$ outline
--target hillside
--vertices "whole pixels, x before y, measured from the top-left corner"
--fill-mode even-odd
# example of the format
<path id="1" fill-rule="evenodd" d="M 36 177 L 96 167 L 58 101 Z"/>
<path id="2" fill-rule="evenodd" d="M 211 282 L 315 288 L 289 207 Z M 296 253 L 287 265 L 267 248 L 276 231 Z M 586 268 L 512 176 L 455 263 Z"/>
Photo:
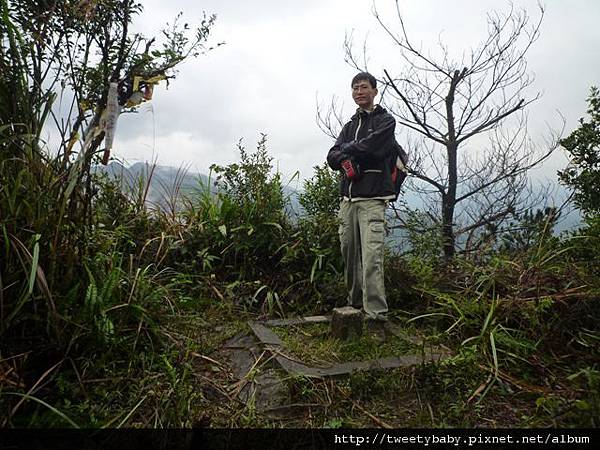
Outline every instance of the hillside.
<path id="1" fill-rule="evenodd" d="M 125 166 L 119 162 L 111 161 L 107 166 L 97 165 L 94 169 L 108 174 L 113 180 L 119 180 L 124 190 L 131 190 L 134 183 L 150 178 L 147 200 L 149 205 L 155 205 L 164 208 L 173 203 L 174 199 L 180 196 L 188 196 L 196 194 L 210 183 L 211 192 L 216 192 L 214 176 L 209 181 L 209 175 L 188 171 L 184 168 L 177 168 L 168 166 L 154 165 L 147 163 L 137 162 L 129 166 Z M 284 196 L 287 200 L 286 211 L 292 219 L 302 214 L 302 207 L 298 201 L 298 191 L 284 184 L 283 189 Z"/>

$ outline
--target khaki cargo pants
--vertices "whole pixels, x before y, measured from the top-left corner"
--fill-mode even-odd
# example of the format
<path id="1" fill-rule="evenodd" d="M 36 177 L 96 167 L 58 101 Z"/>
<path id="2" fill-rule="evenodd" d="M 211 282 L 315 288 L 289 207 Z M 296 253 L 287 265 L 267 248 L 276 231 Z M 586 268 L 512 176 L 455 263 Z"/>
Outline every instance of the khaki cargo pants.
<path id="1" fill-rule="evenodd" d="M 375 319 L 388 311 L 385 295 L 383 259 L 384 255 L 384 224 L 387 202 L 383 200 L 363 200 L 351 202 L 343 199 L 340 205 L 339 214 L 340 224 L 339 228 L 342 256 L 344 263 L 345 283 L 349 290 L 348 304 L 356 308 L 363 308 L 367 316 Z"/>

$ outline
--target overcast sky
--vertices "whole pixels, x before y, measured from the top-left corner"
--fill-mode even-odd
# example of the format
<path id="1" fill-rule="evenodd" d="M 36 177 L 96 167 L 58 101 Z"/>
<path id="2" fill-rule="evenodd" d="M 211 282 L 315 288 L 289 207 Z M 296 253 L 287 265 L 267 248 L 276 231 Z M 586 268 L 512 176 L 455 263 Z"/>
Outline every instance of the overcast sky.
<path id="1" fill-rule="evenodd" d="M 236 0 L 142 0 L 144 12 L 136 21 L 136 27 L 148 35 L 154 34 L 181 10 L 189 24 L 198 23 L 204 12 L 218 14 L 210 43 L 225 41 L 224 45 L 204 56 L 185 62 L 167 90 L 163 84 L 155 90 L 154 99 L 141 107 L 139 114 L 122 115 L 119 121 L 113 155 L 130 163 L 158 158 L 159 164 L 177 166 L 189 163 L 190 170 L 206 173 L 211 163 L 228 164 L 238 160 L 237 143 L 241 137 L 248 149 L 254 149 L 261 132 L 268 134 L 268 148 L 281 172 L 288 178 L 298 169 L 302 178 L 311 177 L 314 166 L 322 163 L 333 141 L 318 128 L 315 120 L 317 99 L 326 105 L 334 95 L 344 100 L 344 116 L 349 118 L 355 107 L 350 96 L 349 82 L 356 71 L 344 61 L 343 41 L 346 34 L 351 31 L 359 44 L 368 36 L 369 71 L 382 78 L 383 69 L 399 67 L 399 59 L 371 12 L 371 0 L 312 0 L 296 1 L 258 0 L 247 2 Z M 539 39 L 528 54 L 529 69 L 536 77 L 532 92 L 542 91 L 543 97 L 529 108 L 532 139 L 541 139 L 546 123 L 560 127 L 559 110 L 567 120 L 566 130 L 571 131 L 584 114 L 590 86 L 600 84 L 600 0 L 545 0 L 546 14 Z M 425 48 L 434 47 L 440 37 L 455 55 L 476 46 L 486 35 L 486 12 L 493 10 L 508 11 L 509 2 L 497 0 L 400 0 L 405 22 L 411 37 Z M 526 9 L 535 21 L 539 14 L 536 0 L 514 0 L 513 5 Z M 391 24 L 395 23 L 392 13 L 393 0 L 379 0 L 376 6 Z M 543 171 L 552 176 L 566 161 L 557 156 Z"/>

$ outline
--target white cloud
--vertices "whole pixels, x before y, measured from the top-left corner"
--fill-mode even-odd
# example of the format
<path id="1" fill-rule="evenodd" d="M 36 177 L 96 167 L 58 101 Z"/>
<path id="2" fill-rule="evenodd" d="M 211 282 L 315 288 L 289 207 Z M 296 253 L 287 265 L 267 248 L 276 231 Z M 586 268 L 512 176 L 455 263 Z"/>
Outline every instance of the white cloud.
<path id="1" fill-rule="evenodd" d="M 303 178 L 311 176 L 313 166 L 323 162 L 332 141 L 318 129 L 315 120 L 315 93 L 325 102 L 334 95 L 345 101 L 346 117 L 353 109 L 348 83 L 355 71 L 344 62 L 343 43 L 345 33 L 354 29 L 359 50 L 364 36 L 368 34 L 369 68 L 379 76 L 384 68 L 399 69 L 402 63 L 391 41 L 380 28 L 371 14 L 371 2 L 362 0 L 342 0 L 291 2 L 258 0 L 254 2 L 208 0 L 201 2 L 179 0 L 167 2 L 144 1 L 145 11 L 136 26 L 150 35 L 181 11 L 191 25 L 204 11 L 218 15 L 211 42 L 226 41 L 226 45 L 200 58 L 183 63 L 178 77 L 167 90 L 163 87 L 157 88 L 152 104 L 139 114 L 120 119 L 114 154 L 129 160 L 146 159 L 154 153 L 162 164 L 175 165 L 185 162 L 203 172 L 213 163 L 226 164 L 237 160 L 236 142 L 242 137 L 247 148 L 254 148 L 260 132 L 269 134 L 268 148 L 282 172 L 288 177 L 299 169 Z M 567 131 L 576 126 L 576 120 L 585 112 L 585 99 L 590 85 L 598 82 L 600 59 L 595 31 L 600 15 L 600 2 L 589 0 L 566 2 L 548 0 L 547 15 L 539 41 L 532 48 L 529 67 L 538 76 L 533 89 L 546 91 L 544 97 L 530 108 L 530 124 L 534 138 L 545 130 L 545 122 L 558 123 L 555 110 L 560 109 L 567 118 Z M 435 47 L 440 36 L 457 55 L 477 44 L 486 34 L 485 12 L 495 8 L 508 10 L 508 2 L 467 0 L 448 2 L 437 0 L 405 0 L 400 2 L 409 33 L 426 48 Z M 387 23 L 396 24 L 393 2 L 378 1 L 380 11 Z M 514 2 L 516 7 L 525 7 L 536 18 L 536 2 L 520 0 Z"/>

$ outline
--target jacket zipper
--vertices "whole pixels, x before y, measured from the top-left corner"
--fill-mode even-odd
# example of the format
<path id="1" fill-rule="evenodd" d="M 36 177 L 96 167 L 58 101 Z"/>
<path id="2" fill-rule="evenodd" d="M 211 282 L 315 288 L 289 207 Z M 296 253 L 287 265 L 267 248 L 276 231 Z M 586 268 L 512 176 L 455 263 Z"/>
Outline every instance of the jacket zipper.
<path id="1" fill-rule="evenodd" d="M 355 132 L 354 141 L 357 141 L 358 139 L 358 135 L 362 122 L 362 117 L 360 113 L 358 114 L 359 118 L 358 125 Z M 349 196 L 350 202 L 352 199 L 352 181 L 350 181 L 349 188 Z"/>
<path id="2" fill-rule="evenodd" d="M 359 120 L 357 128 L 355 132 L 354 140 L 357 141 L 358 139 L 358 134 L 361 126 L 362 120 L 361 114 L 359 112 Z"/>

